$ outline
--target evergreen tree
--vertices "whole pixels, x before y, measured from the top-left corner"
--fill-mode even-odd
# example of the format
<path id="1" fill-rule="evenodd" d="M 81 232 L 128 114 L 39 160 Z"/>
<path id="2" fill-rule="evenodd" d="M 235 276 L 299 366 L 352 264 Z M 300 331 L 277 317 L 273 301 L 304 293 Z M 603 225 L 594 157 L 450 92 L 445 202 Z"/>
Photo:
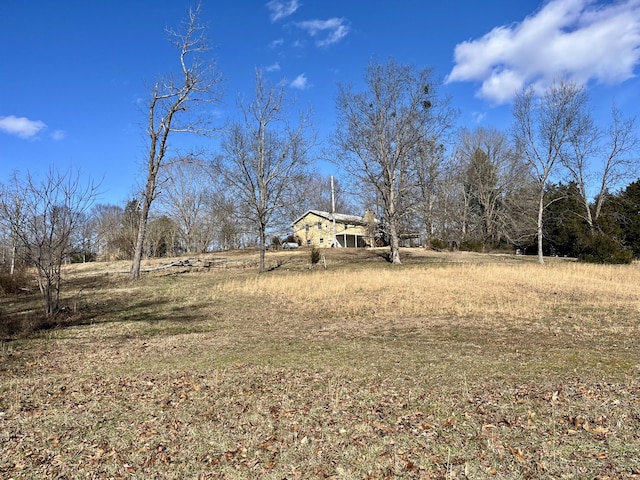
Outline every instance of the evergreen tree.
<path id="1" fill-rule="evenodd" d="M 545 237 L 544 250 L 544 255 L 578 257 L 581 243 L 588 230 L 588 225 L 578 212 L 582 212 L 579 191 L 575 183 L 565 184 L 559 183 L 548 187 L 545 196 L 549 199 L 544 218 L 544 233 Z"/>
<path id="2" fill-rule="evenodd" d="M 621 231 L 620 234 L 623 243 L 632 250 L 635 257 L 640 257 L 640 179 L 627 186 L 614 200 L 614 204 L 616 219 Z"/>

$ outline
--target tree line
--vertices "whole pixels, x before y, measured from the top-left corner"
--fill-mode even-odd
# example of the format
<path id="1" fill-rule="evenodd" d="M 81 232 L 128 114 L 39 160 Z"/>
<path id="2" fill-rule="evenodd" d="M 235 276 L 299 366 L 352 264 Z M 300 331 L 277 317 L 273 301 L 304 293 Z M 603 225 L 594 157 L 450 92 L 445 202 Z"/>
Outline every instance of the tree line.
<path id="1" fill-rule="evenodd" d="M 627 118 L 613 105 L 610 117 L 604 122 L 594 116 L 586 88 L 570 82 L 556 82 L 542 92 L 530 87 L 518 92 L 512 106 L 512 126 L 507 132 L 490 127 L 456 128 L 458 116 L 434 71 L 390 61 L 368 63 L 361 86 L 339 84 L 336 102 L 336 127 L 321 149 L 308 112 L 298 111 L 282 85 L 271 84 L 257 69 L 252 99 L 238 101 L 236 118 L 223 126 L 212 123 L 211 105 L 222 101 L 221 74 L 207 55 L 208 43 L 198 7 L 191 9 L 180 29 L 166 32 L 177 52 L 175 68 L 150 87 L 147 109 L 147 156 L 141 189 L 124 205 L 98 204 L 98 187 L 75 171 L 50 171 L 41 179 L 16 173 L 1 189 L 0 218 L 3 268 L 12 276 L 18 265 L 34 265 L 48 315 L 58 308 L 61 264 L 70 261 L 131 259 L 131 279 L 139 278 L 142 258 L 256 246 L 260 249 L 260 271 L 264 270 L 269 237 L 289 234 L 291 221 L 310 209 L 331 210 L 330 180 L 315 167 L 320 155 L 340 168 L 337 212 L 357 214 L 371 208 L 376 214 L 392 263 L 401 263 L 400 248 L 410 240 L 423 246 L 489 251 L 498 249 L 536 254 L 542 264 L 545 255 L 570 255 L 593 261 L 629 261 L 640 253 L 638 238 L 637 178 L 638 142 L 634 118 Z M 217 151 L 178 151 L 173 142 L 182 135 L 215 136 L 221 140 Z"/>

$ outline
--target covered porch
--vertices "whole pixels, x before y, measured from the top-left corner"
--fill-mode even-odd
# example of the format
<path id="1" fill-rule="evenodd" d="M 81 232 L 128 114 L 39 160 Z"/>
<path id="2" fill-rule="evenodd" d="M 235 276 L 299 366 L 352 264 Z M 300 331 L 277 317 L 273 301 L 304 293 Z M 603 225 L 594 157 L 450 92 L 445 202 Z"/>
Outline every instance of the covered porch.
<path id="1" fill-rule="evenodd" d="M 363 235 L 340 233 L 342 234 L 336 234 L 335 239 L 336 239 L 336 243 L 335 247 L 342 248 L 363 248 L 367 247 L 367 243 Z"/>

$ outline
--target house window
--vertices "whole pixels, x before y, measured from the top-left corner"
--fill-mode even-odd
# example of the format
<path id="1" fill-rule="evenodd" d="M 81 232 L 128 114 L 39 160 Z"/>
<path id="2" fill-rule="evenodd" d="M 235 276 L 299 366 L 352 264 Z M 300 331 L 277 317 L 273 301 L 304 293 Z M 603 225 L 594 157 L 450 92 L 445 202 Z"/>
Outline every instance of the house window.
<path id="1" fill-rule="evenodd" d="M 322 228 L 322 222 L 318 222 L 317 225 L 317 227 L 320 231 Z"/>
<path id="2" fill-rule="evenodd" d="M 319 241 L 320 244 L 323 244 L 324 242 L 324 238 L 320 238 Z"/>
<path id="3" fill-rule="evenodd" d="M 305 225 L 305 232 L 309 232 L 309 225 Z"/>
<path id="4" fill-rule="evenodd" d="M 307 242 L 306 243 L 308 246 L 311 245 L 311 240 L 309 239 L 305 241 Z"/>

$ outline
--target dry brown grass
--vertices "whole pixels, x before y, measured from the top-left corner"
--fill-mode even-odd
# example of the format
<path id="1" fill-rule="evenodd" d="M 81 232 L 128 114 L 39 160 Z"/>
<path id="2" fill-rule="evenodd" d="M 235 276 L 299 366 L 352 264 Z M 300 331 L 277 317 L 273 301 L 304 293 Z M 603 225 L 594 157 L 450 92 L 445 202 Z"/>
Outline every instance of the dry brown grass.
<path id="1" fill-rule="evenodd" d="M 123 275 L 92 274 L 86 265 L 71 269 L 68 300 L 72 306 L 66 326 L 2 345 L 0 392 L 0 476 L 8 478 L 534 478 L 640 478 L 640 266 L 593 266 L 558 260 L 541 267 L 522 257 L 406 251 L 406 264 L 398 268 L 385 263 L 379 251 L 323 251 L 328 267 L 309 268 L 308 251 L 270 253 L 271 273 L 255 274 L 255 253 L 208 256 L 208 267 L 164 269 L 131 284 Z M 5 297 L 0 307 L 14 315 L 27 303 Z"/>

